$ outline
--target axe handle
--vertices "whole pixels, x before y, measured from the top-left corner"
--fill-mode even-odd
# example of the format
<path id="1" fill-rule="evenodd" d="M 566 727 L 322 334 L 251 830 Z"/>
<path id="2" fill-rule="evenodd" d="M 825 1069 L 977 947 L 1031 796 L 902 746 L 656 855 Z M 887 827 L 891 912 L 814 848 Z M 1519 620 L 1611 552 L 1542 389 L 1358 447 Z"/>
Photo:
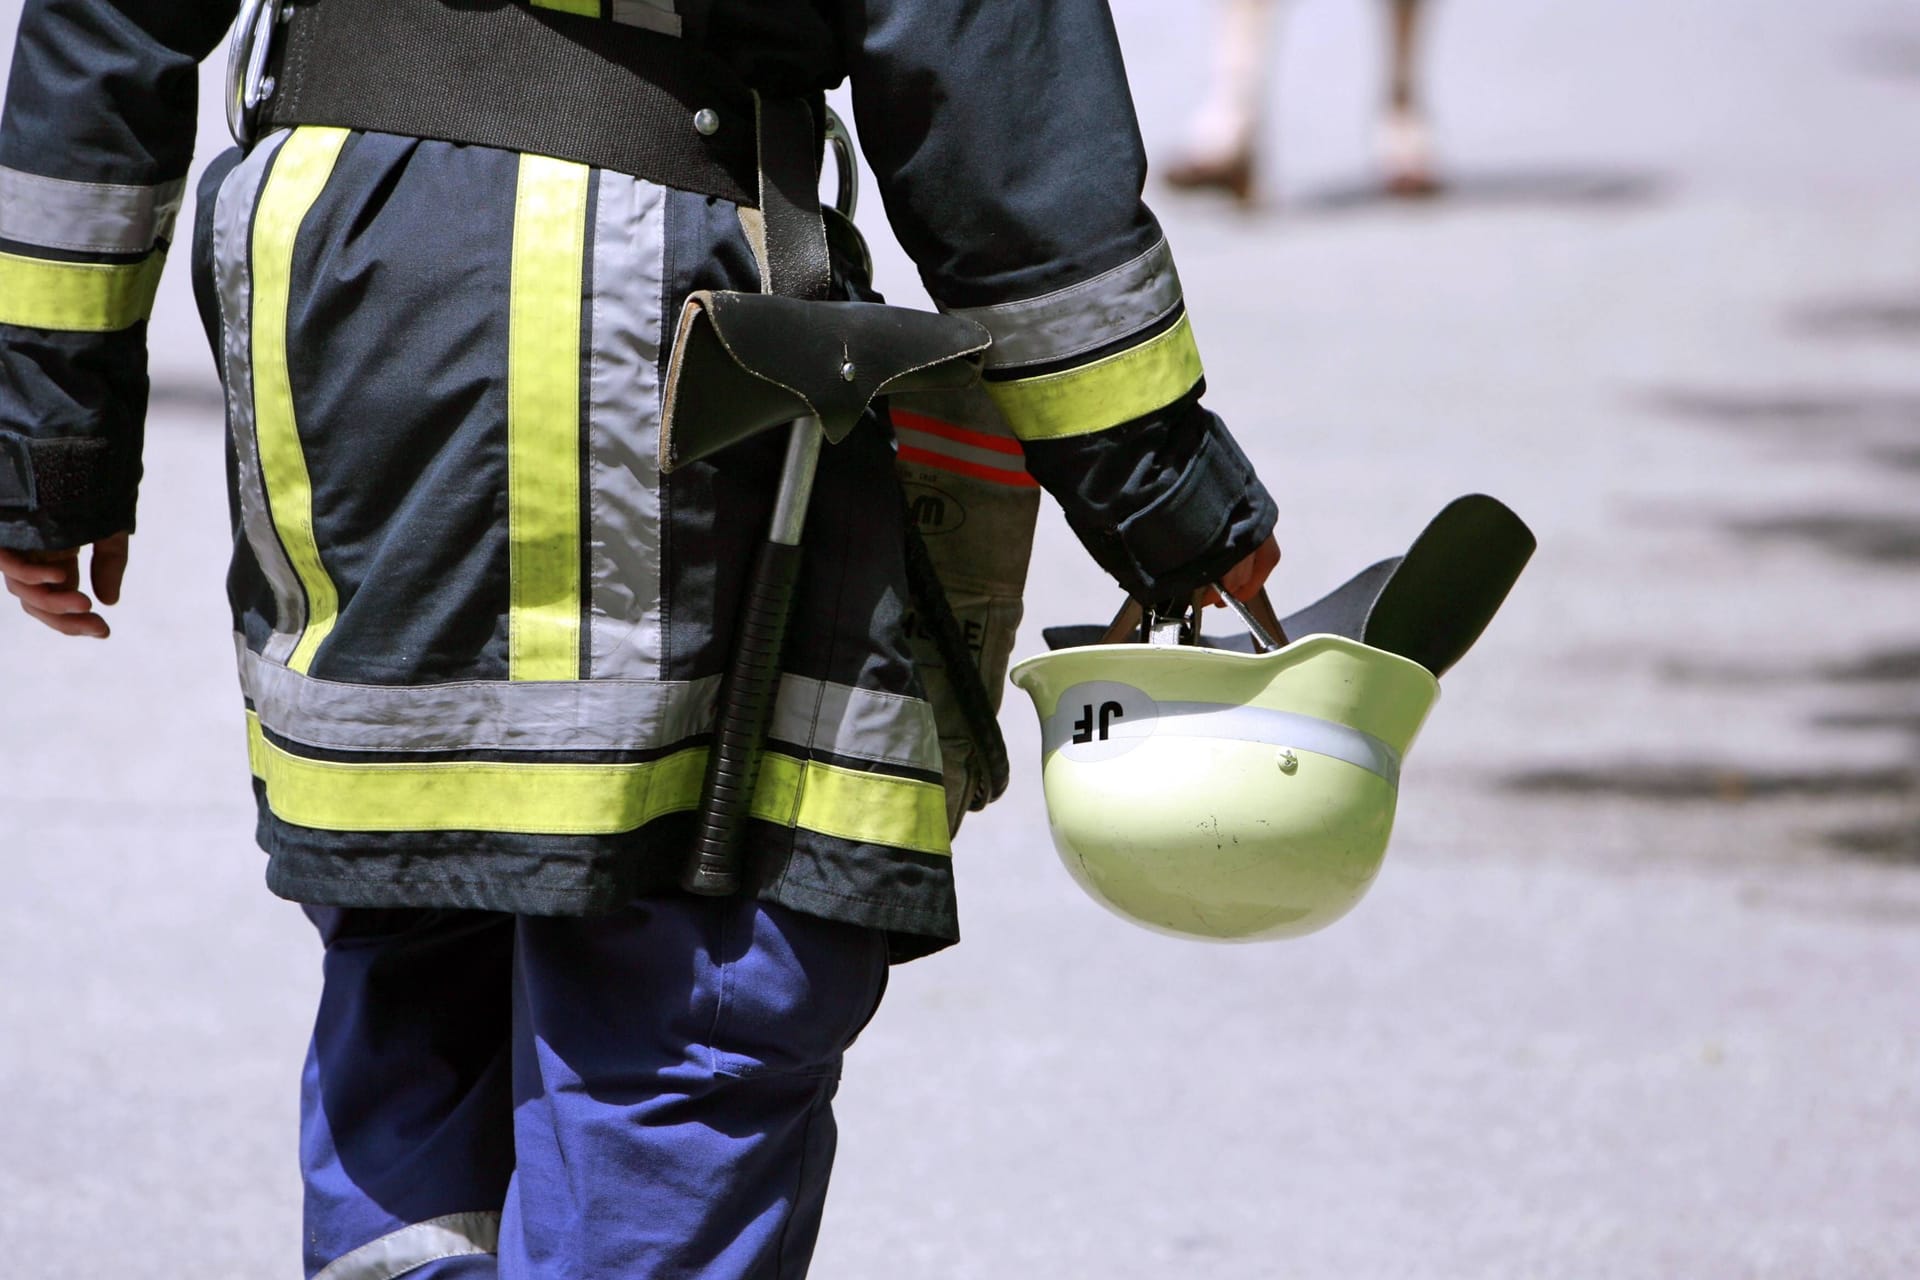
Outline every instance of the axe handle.
<path id="1" fill-rule="evenodd" d="M 780 660 L 801 562 L 800 546 L 769 541 L 762 545 L 739 623 L 731 664 L 722 682 L 714 739 L 703 784 L 698 830 L 680 879 L 683 888 L 701 896 L 726 896 L 740 888 L 743 840 L 762 757 L 762 747 L 780 683 Z"/>
<path id="2" fill-rule="evenodd" d="M 820 455 L 823 434 L 817 420 L 808 416 L 793 423 L 768 537 L 757 556 L 737 627 L 734 649 L 720 688 L 713 742 L 702 787 L 697 833 L 679 878 L 683 889 L 704 896 L 729 896 L 741 888 L 744 836 L 759 772 L 767 730 L 778 693 L 784 644 L 802 561 L 801 537 Z"/>

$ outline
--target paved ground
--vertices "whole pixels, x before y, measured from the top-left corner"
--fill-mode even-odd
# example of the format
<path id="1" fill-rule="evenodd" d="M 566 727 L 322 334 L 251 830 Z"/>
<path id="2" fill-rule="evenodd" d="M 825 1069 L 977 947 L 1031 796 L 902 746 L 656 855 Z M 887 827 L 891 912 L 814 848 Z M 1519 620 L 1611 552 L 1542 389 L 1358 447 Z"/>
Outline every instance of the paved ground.
<path id="1" fill-rule="evenodd" d="M 1032 785 L 968 827 L 961 852 L 967 946 L 896 973 L 888 1008 L 851 1057 L 843 1099 L 843 1156 L 816 1272 L 829 1277 L 1819 1277 L 1849 1280 L 1920 1275 L 1920 193 L 1920 15 L 1894 0 L 1627 0 L 1579 7 L 1459 1 L 1442 9 L 1434 69 L 1455 196 L 1417 211 L 1382 207 L 1363 192 L 1372 6 L 1314 0 L 1293 14 L 1277 99 L 1275 205 L 1250 215 L 1162 197 L 1215 393 L 1283 502 L 1282 604 L 1304 599 L 1404 541 L 1455 493 L 1491 490 L 1533 521 L 1543 547 L 1508 611 L 1457 674 L 1411 762 L 1396 850 L 1373 898 L 1339 927 L 1306 942 L 1239 949 L 1186 946 L 1127 929 L 1079 897 L 1053 859 Z M 291 1275 L 294 1266 L 293 1083 L 316 973 L 298 914 L 259 889 L 220 598 L 223 532 L 216 402 L 177 270 L 160 312 L 150 476 L 129 594 L 110 646 L 62 643 L 0 616 L 0 851 L 10 872 L 0 932 L 0 1258 L 32 1277 Z M 1150 144 L 1165 155 L 1204 58 L 1204 30 L 1167 28 L 1165 0 L 1118 4 Z M 1029 606 L 1036 625 L 1104 615 L 1110 599 L 1052 521 Z M 1005 717 L 1020 759 L 1038 750 L 1023 706 Z"/>

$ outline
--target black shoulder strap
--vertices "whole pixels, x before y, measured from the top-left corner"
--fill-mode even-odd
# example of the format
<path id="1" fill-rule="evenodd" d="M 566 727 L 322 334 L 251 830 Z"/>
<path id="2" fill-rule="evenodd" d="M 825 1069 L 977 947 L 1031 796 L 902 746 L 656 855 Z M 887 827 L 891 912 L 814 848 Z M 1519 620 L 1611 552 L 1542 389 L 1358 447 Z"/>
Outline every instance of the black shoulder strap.
<path id="1" fill-rule="evenodd" d="M 770 99 L 756 97 L 758 132 L 759 208 L 764 227 L 764 292 L 810 301 L 824 301 L 829 297 L 831 277 L 827 238 L 818 195 L 819 169 L 823 135 L 807 100 L 798 98 Z"/>

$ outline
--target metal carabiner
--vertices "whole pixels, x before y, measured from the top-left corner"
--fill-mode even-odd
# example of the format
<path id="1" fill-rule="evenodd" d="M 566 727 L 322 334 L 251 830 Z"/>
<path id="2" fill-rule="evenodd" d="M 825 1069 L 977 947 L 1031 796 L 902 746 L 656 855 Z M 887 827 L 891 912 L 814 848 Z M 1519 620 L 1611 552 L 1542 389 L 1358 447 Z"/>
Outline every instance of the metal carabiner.
<path id="1" fill-rule="evenodd" d="M 275 90 L 274 80 L 266 72 L 276 28 L 292 14 L 285 0 L 245 0 L 236 22 L 229 48 L 225 92 L 225 113 L 230 133 L 238 146 L 249 148 L 256 139 L 259 107 Z"/>
<path id="2" fill-rule="evenodd" d="M 853 219 L 856 212 L 859 190 L 858 160 L 851 134 L 835 111 L 829 106 L 826 111 L 826 139 L 831 145 L 835 154 L 837 186 L 835 208 L 849 220 Z"/>

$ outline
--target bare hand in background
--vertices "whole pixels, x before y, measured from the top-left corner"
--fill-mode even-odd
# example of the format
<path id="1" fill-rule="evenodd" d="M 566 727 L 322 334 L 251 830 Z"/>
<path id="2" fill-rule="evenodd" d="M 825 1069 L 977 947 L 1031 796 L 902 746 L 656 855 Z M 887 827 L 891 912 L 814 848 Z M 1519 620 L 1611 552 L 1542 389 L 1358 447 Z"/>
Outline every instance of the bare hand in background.
<path id="1" fill-rule="evenodd" d="M 111 634 L 107 620 L 94 610 L 94 601 L 80 588 L 80 548 L 56 551 L 28 552 L 0 549 L 0 576 L 4 576 L 7 590 L 19 599 L 26 614 L 64 635 L 106 638 Z M 122 532 L 101 540 L 91 547 L 89 575 L 94 595 L 103 606 L 117 604 L 128 559 L 129 534 Z"/>

